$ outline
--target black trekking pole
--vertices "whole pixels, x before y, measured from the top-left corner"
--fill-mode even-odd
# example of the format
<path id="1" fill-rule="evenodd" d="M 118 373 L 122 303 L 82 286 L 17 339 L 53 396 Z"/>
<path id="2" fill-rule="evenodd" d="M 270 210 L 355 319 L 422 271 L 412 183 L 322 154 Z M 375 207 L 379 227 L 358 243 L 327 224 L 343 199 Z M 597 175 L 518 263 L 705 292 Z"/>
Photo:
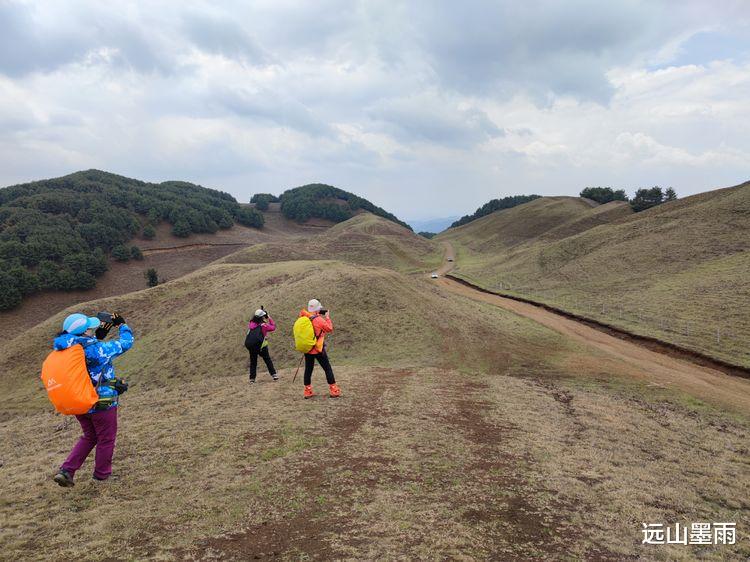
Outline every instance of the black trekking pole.
<path id="1" fill-rule="evenodd" d="M 301 367 L 302 362 L 305 356 L 303 354 L 301 358 L 301 359 L 296 371 L 293 377 L 293 385 L 294 383 L 299 370 Z"/>

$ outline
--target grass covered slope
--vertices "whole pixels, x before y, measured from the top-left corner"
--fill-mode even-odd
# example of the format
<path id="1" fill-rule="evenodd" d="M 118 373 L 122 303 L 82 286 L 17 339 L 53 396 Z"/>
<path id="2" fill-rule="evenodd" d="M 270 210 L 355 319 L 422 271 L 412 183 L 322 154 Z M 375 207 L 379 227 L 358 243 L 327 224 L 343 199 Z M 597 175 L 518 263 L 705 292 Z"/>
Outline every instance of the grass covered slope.
<path id="1" fill-rule="evenodd" d="M 498 252 L 507 251 L 517 246 L 532 243 L 537 240 L 552 240 L 562 238 L 615 219 L 632 214 L 625 203 L 612 203 L 600 206 L 593 205 L 582 198 L 562 196 L 558 197 L 542 197 L 510 209 L 498 211 L 459 227 L 452 228 L 440 234 L 436 239 L 449 239 L 468 254 L 478 254 L 483 258 Z"/>
<path id="2" fill-rule="evenodd" d="M 742 451 L 749 429 L 747 423 L 666 391 L 656 390 L 617 378 L 625 366 L 606 356 L 590 356 L 555 332 L 500 309 L 447 292 L 428 281 L 380 268 L 319 261 L 264 264 L 216 264 L 156 288 L 86 304 L 82 310 L 119 309 L 136 332 L 136 346 L 116 362 L 119 374 L 132 382 L 121 407 L 114 479 L 100 487 L 89 481 L 90 460 L 78 474 L 76 488 L 62 491 L 49 478 L 79 433 L 76 421 L 52 414 L 36 372 L 65 313 L 57 314 L 0 349 L 0 457 L 4 461 L 0 483 L 0 544 L 10 557 L 27 560 L 104 558 L 115 553 L 125 559 L 248 559 L 261 555 L 282 558 L 532 559 L 561 557 L 618 559 L 650 553 L 640 547 L 640 521 L 674 521 L 687 512 L 698 520 L 733 521 L 745 528 L 747 470 Z M 298 360 L 290 335 L 293 320 L 312 292 L 331 309 L 336 329 L 329 349 L 344 398 L 301 400 L 301 382 L 289 383 Z M 269 345 L 283 381 L 272 384 L 261 367 L 257 385 L 247 387 L 243 341 L 246 316 L 263 303 L 280 324 Z M 745 543 L 715 553 L 741 557 L 750 554 Z M 312 381 L 319 392 L 324 380 L 318 369 Z M 665 547 L 674 556 L 681 547 Z"/>
<path id="3" fill-rule="evenodd" d="M 438 266 L 442 256 L 442 250 L 440 246 L 391 221 L 369 213 L 364 213 L 336 225 L 322 233 L 315 235 L 308 235 L 260 244 L 237 252 L 223 259 L 223 263 L 263 263 L 275 261 L 321 259 L 335 259 L 357 264 L 384 267 L 406 273 L 429 270 Z"/>
<path id="4" fill-rule="evenodd" d="M 558 236 L 561 227 L 536 236 L 524 244 L 512 236 L 513 230 L 524 230 L 524 217 L 508 216 L 522 207 L 488 217 L 478 238 L 458 228 L 441 236 L 458 246 L 458 266 L 457 275 L 486 288 L 507 292 L 550 304 L 642 334 L 687 347 L 735 364 L 750 366 L 750 321 L 747 314 L 750 304 L 750 182 L 739 186 L 709 192 L 685 198 L 566 236 Z M 540 217 L 529 224 L 535 225 L 548 213 L 541 208 Z M 524 206 L 530 207 L 544 200 L 539 200 Z"/>

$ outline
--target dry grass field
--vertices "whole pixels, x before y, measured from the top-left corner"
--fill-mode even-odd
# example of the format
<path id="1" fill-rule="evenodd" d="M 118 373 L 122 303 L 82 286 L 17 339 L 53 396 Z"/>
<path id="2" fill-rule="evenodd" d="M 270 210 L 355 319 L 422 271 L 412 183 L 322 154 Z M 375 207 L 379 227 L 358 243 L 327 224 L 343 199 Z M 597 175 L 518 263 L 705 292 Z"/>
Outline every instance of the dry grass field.
<path id="1" fill-rule="evenodd" d="M 441 245 L 416 235 L 404 227 L 370 213 L 362 213 L 325 231 L 316 236 L 300 236 L 289 239 L 279 239 L 266 243 L 256 245 L 230 255 L 220 261 L 224 263 L 261 263 L 286 260 L 335 259 L 357 264 L 378 266 L 392 269 L 405 273 L 425 272 L 437 267 L 442 259 Z"/>
<path id="2" fill-rule="evenodd" d="M 451 241 L 457 252 L 457 275 L 479 286 L 507 294 L 526 297 L 643 335 L 650 336 L 704 353 L 734 364 L 750 367 L 750 252 L 750 183 L 681 199 L 637 214 L 626 213 L 617 218 L 618 206 L 612 204 L 604 217 L 611 219 L 578 232 L 560 228 L 560 222 L 570 224 L 569 215 L 602 211 L 607 205 L 586 211 L 583 200 L 576 205 L 580 212 L 572 213 L 573 201 L 568 198 L 545 198 L 508 210 L 499 212 L 459 228 L 448 231 L 437 238 Z"/>
<path id="3" fill-rule="evenodd" d="M 116 363 L 120 372 L 133 386 L 122 402 L 114 478 L 100 487 L 88 479 L 91 461 L 79 472 L 75 489 L 57 488 L 49 479 L 79 433 L 76 421 L 52 414 L 38 380 L 38 367 L 65 312 L 58 314 L 4 345 L 0 355 L 0 475 L 0 543 L 8 558 L 30 560 L 107 559 L 375 559 L 663 559 L 738 559 L 750 556 L 746 535 L 734 546 L 642 547 L 642 522 L 736 521 L 739 529 L 748 529 L 750 508 L 750 420 L 746 415 L 634 377 L 630 365 L 514 314 L 449 291 L 427 279 L 334 261 L 300 261 L 263 264 L 216 264 L 159 287 L 85 304 L 82 310 L 119 309 L 136 331 L 136 346 Z M 297 358 L 289 334 L 296 312 L 313 293 L 331 308 L 336 330 L 331 339 L 331 355 L 344 397 L 301 400 L 301 383 L 290 384 Z M 270 345 L 283 379 L 275 384 L 261 372 L 254 388 L 247 385 L 244 324 L 250 311 L 263 303 L 280 323 Z M 324 389 L 320 371 L 312 378 L 318 392 Z"/>

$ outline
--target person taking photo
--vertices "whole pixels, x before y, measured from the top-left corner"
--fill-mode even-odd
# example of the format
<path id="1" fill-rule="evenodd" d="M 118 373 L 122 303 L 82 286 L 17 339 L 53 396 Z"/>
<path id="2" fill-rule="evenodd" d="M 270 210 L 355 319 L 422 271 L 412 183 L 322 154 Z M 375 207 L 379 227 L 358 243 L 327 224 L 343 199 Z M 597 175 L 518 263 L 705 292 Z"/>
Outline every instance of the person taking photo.
<path id="1" fill-rule="evenodd" d="M 81 467 L 91 451 L 96 448 L 93 476 L 95 481 L 103 481 L 109 478 L 112 472 L 112 462 L 117 431 L 117 419 L 119 396 L 127 390 L 127 383 L 121 379 L 116 378 L 112 361 L 132 347 L 134 340 L 131 330 L 120 315 L 101 313 L 109 321 L 104 323 L 98 317 L 88 317 L 82 314 L 72 314 L 63 321 L 63 329 L 54 340 L 53 348 L 57 351 L 64 350 L 76 345 L 81 345 L 84 351 L 87 370 L 99 399 L 87 413 L 76 416 L 83 433 L 53 478 L 56 483 L 64 487 L 74 486 L 74 474 Z M 119 338 L 108 341 L 103 341 L 112 326 L 119 328 Z"/>

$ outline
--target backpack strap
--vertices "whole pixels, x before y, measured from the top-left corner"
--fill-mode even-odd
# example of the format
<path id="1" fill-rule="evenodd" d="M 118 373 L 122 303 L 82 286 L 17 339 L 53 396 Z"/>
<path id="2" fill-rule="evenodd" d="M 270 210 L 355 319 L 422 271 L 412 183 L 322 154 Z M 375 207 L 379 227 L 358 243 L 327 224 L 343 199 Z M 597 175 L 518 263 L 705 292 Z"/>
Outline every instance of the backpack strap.
<path id="1" fill-rule="evenodd" d="M 322 328 L 319 334 L 315 334 L 315 330 L 314 325 L 313 323 L 313 329 L 316 340 L 323 334 L 323 331 Z M 312 321 L 320 316 L 321 315 L 315 314 L 309 318 L 312 324 Z"/>

